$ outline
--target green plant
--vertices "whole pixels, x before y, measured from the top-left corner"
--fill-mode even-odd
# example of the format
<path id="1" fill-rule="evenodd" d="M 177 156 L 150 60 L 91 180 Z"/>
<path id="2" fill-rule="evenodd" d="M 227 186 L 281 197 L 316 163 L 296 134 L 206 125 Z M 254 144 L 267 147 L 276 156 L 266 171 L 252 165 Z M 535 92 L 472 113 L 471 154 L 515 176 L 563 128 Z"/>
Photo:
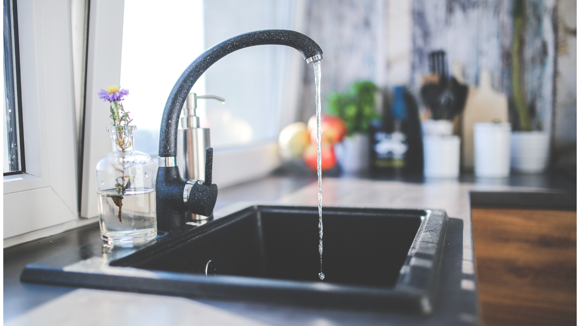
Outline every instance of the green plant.
<path id="1" fill-rule="evenodd" d="M 375 109 L 376 101 L 375 96 L 378 88 L 372 81 L 361 81 L 354 83 L 346 93 L 334 92 L 328 98 L 328 109 L 329 113 L 342 119 L 345 123 L 347 127 L 347 134 L 351 135 L 355 133 L 366 133 L 373 119 L 379 117 Z"/>
<path id="2" fill-rule="evenodd" d="M 532 131 L 532 124 L 525 97 L 523 77 L 522 73 L 523 67 L 522 57 L 523 41 L 525 2 L 522 0 L 516 0 L 514 4 L 513 16 L 514 26 L 514 35 L 512 43 L 512 92 L 514 105 L 518 116 L 518 126 L 520 131 Z"/>

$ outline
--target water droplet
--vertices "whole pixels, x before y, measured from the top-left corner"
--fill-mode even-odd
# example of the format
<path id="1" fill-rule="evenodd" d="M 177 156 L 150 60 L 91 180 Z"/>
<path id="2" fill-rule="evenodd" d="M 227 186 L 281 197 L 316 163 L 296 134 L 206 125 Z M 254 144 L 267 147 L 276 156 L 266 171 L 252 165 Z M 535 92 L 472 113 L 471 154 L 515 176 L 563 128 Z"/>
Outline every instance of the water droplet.
<path id="1" fill-rule="evenodd" d="M 144 176 L 146 178 L 148 178 L 149 177 L 147 173 L 145 173 Z"/>
<path id="2" fill-rule="evenodd" d="M 320 279 L 320 280 L 324 280 L 325 276 L 325 274 L 321 272 L 318 274 L 318 275 Z"/>
<path id="3" fill-rule="evenodd" d="M 104 185 L 106 183 L 103 181 L 101 181 L 101 185 Z"/>

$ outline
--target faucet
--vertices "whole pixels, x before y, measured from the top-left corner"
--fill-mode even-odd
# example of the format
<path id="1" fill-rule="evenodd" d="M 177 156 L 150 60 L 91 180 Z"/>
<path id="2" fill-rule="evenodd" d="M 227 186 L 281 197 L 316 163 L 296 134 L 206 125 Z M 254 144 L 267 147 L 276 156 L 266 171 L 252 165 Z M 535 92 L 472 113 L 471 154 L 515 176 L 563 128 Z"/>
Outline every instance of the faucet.
<path id="1" fill-rule="evenodd" d="M 322 60 L 322 51 L 318 44 L 304 34 L 289 30 L 262 30 L 239 35 L 224 41 L 207 50 L 191 63 L 182 74 L 174 86 L 169 96 L 164 109 L 160 130 L 159 157 L 159 166 L 157 174 L 156 193 L 157 216 L 159 229 L 170 230 L 185 226 L 185 211 L 206 216 L 210 216 L 216 203 L 218 190 L 217 185 L 212 184 L 212 171 L 213 151 L 211 147 L 206 148 L 205 180 L 186 180 L 181 177 L 176 160 L 177 148 L 178 123 L 180 114 L 190 90 L 201 75 L 213 64 L 230 53 L 247 47 L 259 45 L 284 45 L 292 47 L 301 52 L 307 64 Z"/>

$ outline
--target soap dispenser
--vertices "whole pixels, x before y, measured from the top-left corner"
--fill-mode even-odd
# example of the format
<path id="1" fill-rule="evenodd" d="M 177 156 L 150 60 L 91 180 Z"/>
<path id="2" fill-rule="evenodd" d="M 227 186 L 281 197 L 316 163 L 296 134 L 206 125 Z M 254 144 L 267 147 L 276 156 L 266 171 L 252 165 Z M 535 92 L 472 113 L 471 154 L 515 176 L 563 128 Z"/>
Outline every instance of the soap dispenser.
<path id="1" fill-rule="evenodd" d="M 206 157 L 206 148 L 211 147 L 210 140 L 210 132 L 209 128 L 202 128 L 200 124 L 200 120 L 196 113 L 198 99 L 214 99 L 225 103 L 225 99 L 218 96 L 209 95 L 199 96 L 194 93 L 189 93 L 186 101 L 184 113 L 181 119 L 181 126 L 178 130 L 177 146 L 177 164 L 182 178 L 189 180 L 196 180 L 205 181 Z M 203 222 L 210 217 L 186 212 L 185 215 L 186 222 Z"/>

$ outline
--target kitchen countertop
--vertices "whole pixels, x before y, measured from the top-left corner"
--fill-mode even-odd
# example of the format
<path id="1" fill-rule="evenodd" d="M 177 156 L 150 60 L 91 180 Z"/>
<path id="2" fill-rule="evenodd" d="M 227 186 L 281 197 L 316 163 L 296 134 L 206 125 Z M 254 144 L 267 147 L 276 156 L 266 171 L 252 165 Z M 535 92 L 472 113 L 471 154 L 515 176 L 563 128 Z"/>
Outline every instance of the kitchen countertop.
<path id="1" fill-rule="evenodd" d="M 392 313 L 305 308 L 248 302 L 197 300 L 174 297 L 21 283 L 18 278 L 24 267 L 29 263 L 100 240 L 98 224 L 92 224 L 60 234 L 9 248 L 4 250 L 4 321 L 10 325 L 29 324 L 101 324 L 105 321 L 123 324 L 188 324 L 194 322 L 216 325 L 293 325 L 402 324 L 409 323 L 431 325 L 457 324 L 462 325 L 478 325 L 479 319 L 470 211 L 471 206 L 509 206 L 576 209 L 576 182 L 559 176 L 536 176 L 516 175 L 506 179 L 480 179 L 467 175 L 455 180 L 427 180 L 417 177 L 382 177 L 378 179 L 362 172 L 357 175 L 327 176 L 323 178 L 323 204 L 329 206 L 444 209 L 450 218 L 441 273 L 441 287 L 435 312 L 428 316 L 414 316 Z M 284 173 L 221 190 L 214 214 L 223 215 L 252 204 L 317 205 L 317 186 L 315 176 Z"/>

